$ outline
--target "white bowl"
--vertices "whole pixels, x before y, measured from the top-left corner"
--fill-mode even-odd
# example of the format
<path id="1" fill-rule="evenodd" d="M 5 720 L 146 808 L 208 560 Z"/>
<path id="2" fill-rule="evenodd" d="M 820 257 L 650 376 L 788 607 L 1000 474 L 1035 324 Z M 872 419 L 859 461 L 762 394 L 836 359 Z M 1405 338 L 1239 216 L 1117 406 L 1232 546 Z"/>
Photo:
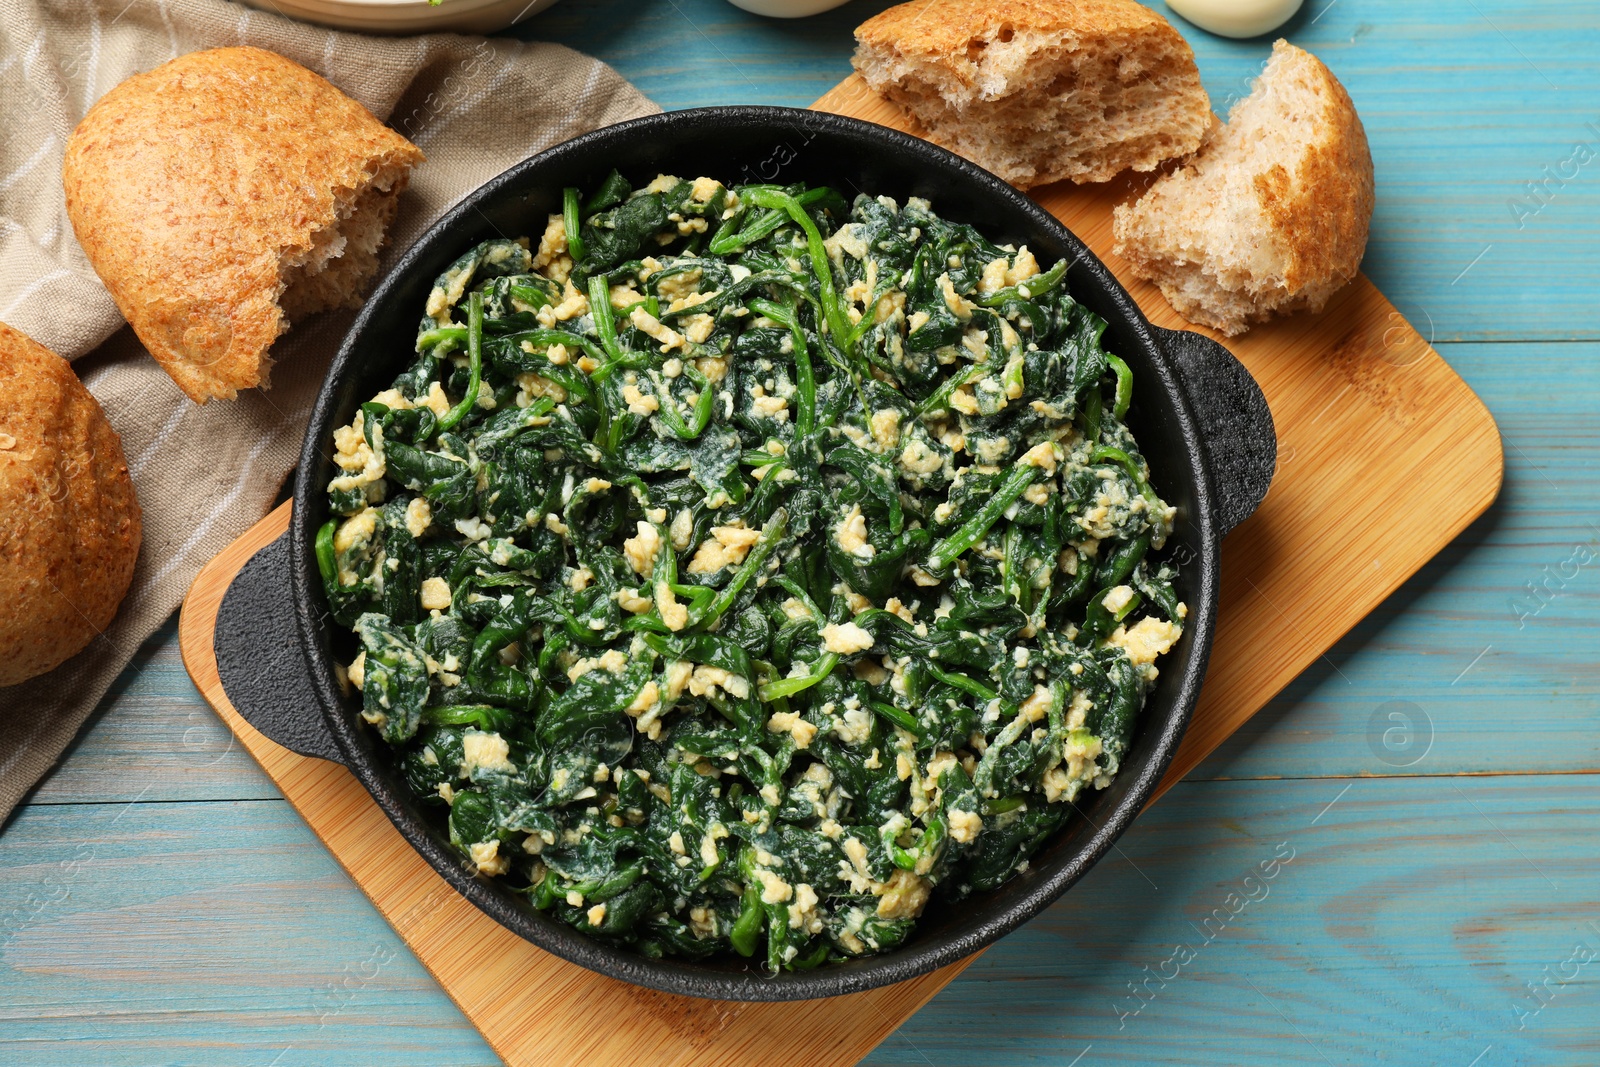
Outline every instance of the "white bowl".
<path id="1" fill-rule="evenodd" d="M 763 16 L 782 18 L 798 18 L 812 15 L 838 7 L 848 0 L 730 0 L 736 7 Z"/>
<path id="2" fill-rule="evenodd" d="M 495 33 L 551 6 L 556 0 L 446 0 L 435 6 L 423 0 L 243 0 L 248 6 L 325 26 L 375 34 L 407 34 L 429 32 Z"/>

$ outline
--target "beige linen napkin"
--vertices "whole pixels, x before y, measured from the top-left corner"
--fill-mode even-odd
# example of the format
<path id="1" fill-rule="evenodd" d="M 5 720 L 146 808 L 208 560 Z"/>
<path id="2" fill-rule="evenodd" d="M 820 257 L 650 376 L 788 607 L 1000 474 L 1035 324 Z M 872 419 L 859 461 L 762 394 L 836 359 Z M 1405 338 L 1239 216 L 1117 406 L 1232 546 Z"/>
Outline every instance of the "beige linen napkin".
<path id="1" fill-rule="evenodd" d="M 94 100 L 127 77 L 192 50 L 248 44 L 278 52 L 318 72 L 418 144 L 429 160 L 415 171 L 394 225 L 388 263 L 449 205 L 516 161 L 586 130 L 660 110 L 607 66 L 561 46 L 448 35 L 380 39 L 325 30 L 219 0 L 2 0 L 0 15 L 0 319 L 68 358 L 104 408 L 121 438 L 144 514 L 144 543 L 130 592 L 113 624 L 82 653 L 45 677 L 0 690 L 0 822 L 51 767 L 140 645 L 174 611 L 198 570 L 266 512 L 297 457 L 311 403 L 352 314 L 326 313 L 299 324 L 274 347 L 273 389 L 198 407 L 187 400 L 140 346 L 91 270 L 66 219 L 60 173 L 65 140 Z"/>

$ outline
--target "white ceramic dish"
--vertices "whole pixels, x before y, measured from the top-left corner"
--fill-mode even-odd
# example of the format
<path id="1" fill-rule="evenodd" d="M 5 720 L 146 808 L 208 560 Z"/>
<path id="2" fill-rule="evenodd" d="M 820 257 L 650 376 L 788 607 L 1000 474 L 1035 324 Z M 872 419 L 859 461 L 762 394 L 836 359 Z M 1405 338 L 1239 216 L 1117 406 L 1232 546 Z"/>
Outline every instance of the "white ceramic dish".
<path id="1" fill-rule="evenodd" d="M 335 28 L 375 34 L 408 34 L 430 32 L 496 33 L 551 6 L 556 0 L 446 0 L 435 6 L 423 0 L 244 0 L 249 6 L 301 20 Z"/>
<path id="2" fill-rule="evenodd" d="M 760 15 L 779 18 L 798 18 L 812 15 L 841 6 L 849 0 L 730 0 L 736 7 Z"/>

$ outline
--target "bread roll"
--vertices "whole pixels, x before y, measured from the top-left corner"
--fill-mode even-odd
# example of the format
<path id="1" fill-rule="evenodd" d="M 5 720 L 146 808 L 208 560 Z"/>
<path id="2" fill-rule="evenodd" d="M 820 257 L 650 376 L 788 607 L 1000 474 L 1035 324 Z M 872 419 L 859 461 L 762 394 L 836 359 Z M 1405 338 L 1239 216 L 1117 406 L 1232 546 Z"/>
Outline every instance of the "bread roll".
<path id="1" fill-rule="evenodd" d="M 1136 203 L 1117 207 L 1114 214 L 1115 253 L 1126 258 L 1136 275 L 1155 281 L 1175 309 L 1186 318 L 1233 336 L 1276 314 L 1322 309 L 1331 295 L 1356 276 L 1365 249 L 1374 202 L 1374 168 L 1362 124 L 1347 93 L 1331 72 L 1314 56 L 1280 39 L 1251 94 L 1232 109 L 1228 123 L 1209 136 L 1199 153 L 1182 168 L 1156 181 Z"/>
<path id="2" fill-rule="evenodd" d="M 268 382 L 269 347 L 293 320 L 326 308 L 358 305 L 412 166 L 424 159 L 419 150 L 321 77 L 281 56 L 255 48 L 224 48 L 188 54 L 124 81 L 93 106 L 68 141 L 63 172 L 69 218 L 89 259 L 141 340 L 187 395 L 198 403 Z"/>
<path id="3" fill-rule="evenodd" d="M 1065 179 L 1080 183 L 1104 181 L 1129 168 L 1144 171 L 1196 149 L 1213 118 L 1190 47 L 1160 15 L 1130 0 L 917 0 L 887 10 L 858 27 L 855 65 L 871 88 L 905 107 L 930 138 L 1022 188 Z"/>
<path id="4" fill-rule="evenodd" d="M 64 359 L 0 322 L 0 588 L 6 589 L 6 609 L 0 613 L 0 686 L 11 686 L 51 670 L 85 647 L 110 623 L 131 581 L 141 542 L 141 516 L 119 439 L 98 404 Z"/>

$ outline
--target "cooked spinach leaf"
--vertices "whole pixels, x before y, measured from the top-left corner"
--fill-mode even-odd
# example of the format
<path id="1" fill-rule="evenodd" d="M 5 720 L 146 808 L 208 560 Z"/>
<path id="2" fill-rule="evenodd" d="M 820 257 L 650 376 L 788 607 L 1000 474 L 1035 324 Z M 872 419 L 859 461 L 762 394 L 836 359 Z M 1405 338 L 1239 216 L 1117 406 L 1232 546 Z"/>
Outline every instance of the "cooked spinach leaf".
<path id="1" fill-rule="evenodd" d="M 906 941 L 930 898 L 953 899 L 1003 883 L 1062 823 L 1080 792 L 1108 785 L 1133 738 L 1158 657 L 1180 639 L 1185 611 L 1161 551 L 1174 522 L 1124 421 L 1132 402 L 1133 372 L 1101 345 L 1105 323 L 1071 298 L 1062 263 L 1043 270 L 1028 249 L 997 245 L 918 200 L 842 199 L 832 189 L 657 178 L 640 189 L 615 172 L 595 191 L 569 190 L 539 239 L 487 242 L 462 254 L 431 289 L 412 362 L 335 437 L 330 521 L 315 546 L 332 615 L 360 641 L 348 674 L 410 788 L 446 813 L 449 838 L 483 875 L 508 877 L 535 905 L 592 935 L 655 957 L 737 953 L 775 971 L 890 950 Z"/>

